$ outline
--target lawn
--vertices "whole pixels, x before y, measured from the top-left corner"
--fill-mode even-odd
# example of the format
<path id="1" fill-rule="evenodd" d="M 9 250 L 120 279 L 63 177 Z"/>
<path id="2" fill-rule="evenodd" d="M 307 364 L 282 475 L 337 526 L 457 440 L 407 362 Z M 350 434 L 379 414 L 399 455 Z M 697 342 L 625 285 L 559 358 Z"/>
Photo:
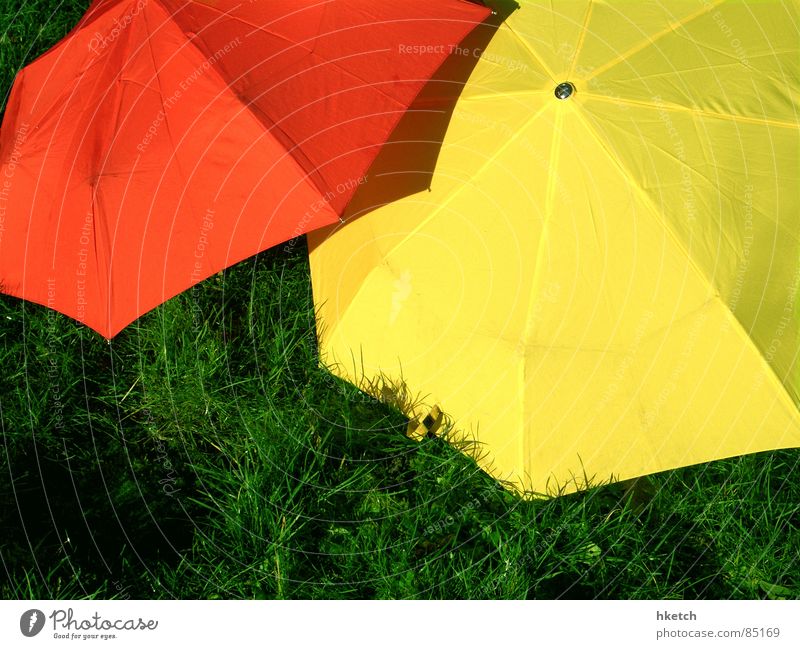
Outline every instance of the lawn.
<path id="1" fill-rule="evenodd" d="M 2 436 L 0 495 L 2 598 L 795 598 L 800 596 L 800 450 L 763 453 L 659 474 L 632 496 L 617 484 L 547 501 L 525 501 L 502 489 L 469 459 L 440 439 L 408 440 L 403 415 L 331 376 L 318 365 L 308 263 L 303 239 L 296 246 L 271 250 L 202 283 L 140 319 L 110 343 L 62 314 L 0 295 L 0 429 Z M 0 74 L 5 96 L 17 69 L 59 40 L 85 11 L 86 1 L 5 0 L 0 11 Z"/>

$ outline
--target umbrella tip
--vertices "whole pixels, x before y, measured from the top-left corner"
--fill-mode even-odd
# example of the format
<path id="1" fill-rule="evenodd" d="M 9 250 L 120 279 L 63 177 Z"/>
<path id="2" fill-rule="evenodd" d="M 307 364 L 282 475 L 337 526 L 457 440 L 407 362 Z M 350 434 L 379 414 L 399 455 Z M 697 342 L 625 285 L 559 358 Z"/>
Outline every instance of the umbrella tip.
<path id="1" fill-rule="evenodd" d="M 560 100 L 564 100 L 570 97 L 575 91 L 575 86 L 570 82 L 562 82 L 557 85 L 554 92 L 555 96 Z"/>

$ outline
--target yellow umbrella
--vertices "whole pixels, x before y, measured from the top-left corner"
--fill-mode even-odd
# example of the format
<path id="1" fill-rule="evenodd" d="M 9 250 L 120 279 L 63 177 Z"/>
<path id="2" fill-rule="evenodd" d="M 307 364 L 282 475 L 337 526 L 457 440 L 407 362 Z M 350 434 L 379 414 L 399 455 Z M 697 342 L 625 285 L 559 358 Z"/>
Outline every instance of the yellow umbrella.
<path id="1" fill-rule="evenodd" d="M 800 136 L 798 132 L 800 85 L 800 14 L 797 1 L 542 2 L 520 0 L 484 51 L 454 53 L 481 57 L 458 102 L 446 134 L 431 189 L 374 210 L 335 229 L 310 235 L 310 254 L 322 360 L 338 375 L 378 395 L 406 392 L 402 408 L 419 421 L 438 405 L 461 436 L 479 441 L 479 462 L 486 471 L 529 494 L 563 493 L 600 483 L 762 450 L 800 446 L 797 292 L 800 281 Z M 495 2 L 502 11 L 517 3 Z M 392 183 L 391 176 L 367 181 Z"/>

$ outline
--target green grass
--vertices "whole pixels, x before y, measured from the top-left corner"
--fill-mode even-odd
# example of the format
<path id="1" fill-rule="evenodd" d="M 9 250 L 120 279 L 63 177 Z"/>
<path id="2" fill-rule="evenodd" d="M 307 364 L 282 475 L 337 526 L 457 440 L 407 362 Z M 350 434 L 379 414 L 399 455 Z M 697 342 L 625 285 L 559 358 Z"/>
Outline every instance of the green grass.
<path id="1" fill-rule="evenodd" d="M 287 252 L 279 248 L 243 263 L 181 295 L 130 326 L 110 344 L 62 315 L 0 295 L 0 518 L 2 525 L 0 596 L 8 598 L 364 598 L 368 597 L 525 598 L 757 598 L 800 597 L 800 487 L 797 450 L 765 453 L 654 475 L 652 499 L 640 503 L 624 497 L 622 486 L 612 485 L 549 501 L 522 501 L 500 488 L 469 459 L 438 438 L 416 443 L 406 438 L 404 417 L 318 368 L 308 266 L 304 245 Z M 85 2 L 16 1 L 0 8 L 0 61 L 6 90 L 17 68 L 59 39 L 81 15 Z"/>

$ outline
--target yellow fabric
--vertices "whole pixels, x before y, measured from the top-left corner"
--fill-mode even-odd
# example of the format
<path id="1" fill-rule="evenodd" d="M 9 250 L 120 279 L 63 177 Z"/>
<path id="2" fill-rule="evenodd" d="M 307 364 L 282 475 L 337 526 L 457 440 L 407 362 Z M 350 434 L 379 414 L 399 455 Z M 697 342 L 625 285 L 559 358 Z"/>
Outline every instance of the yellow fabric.
<path id="1" fill-rule="evenodd" d="M 797 290 L 800 283 L 800 116 L 800 14 L 797 1 L 520 2 L 483 53 L 454 111 L 429 192 L 415 194 L 335 228 L 310 235 L 311 262 L 322 357 L 335 373 L 363 387 L 382 378 L 409 391 L 408 414 L 419 416 L 438 403 L 460 433 L 479 442 L 479 465 L 529 495 L 571 492 L 585 486 L 762 450 L 800 446 Z M 563 101 L 554 96 L 556 84 L 573 82 L 575 93 Z"/>

